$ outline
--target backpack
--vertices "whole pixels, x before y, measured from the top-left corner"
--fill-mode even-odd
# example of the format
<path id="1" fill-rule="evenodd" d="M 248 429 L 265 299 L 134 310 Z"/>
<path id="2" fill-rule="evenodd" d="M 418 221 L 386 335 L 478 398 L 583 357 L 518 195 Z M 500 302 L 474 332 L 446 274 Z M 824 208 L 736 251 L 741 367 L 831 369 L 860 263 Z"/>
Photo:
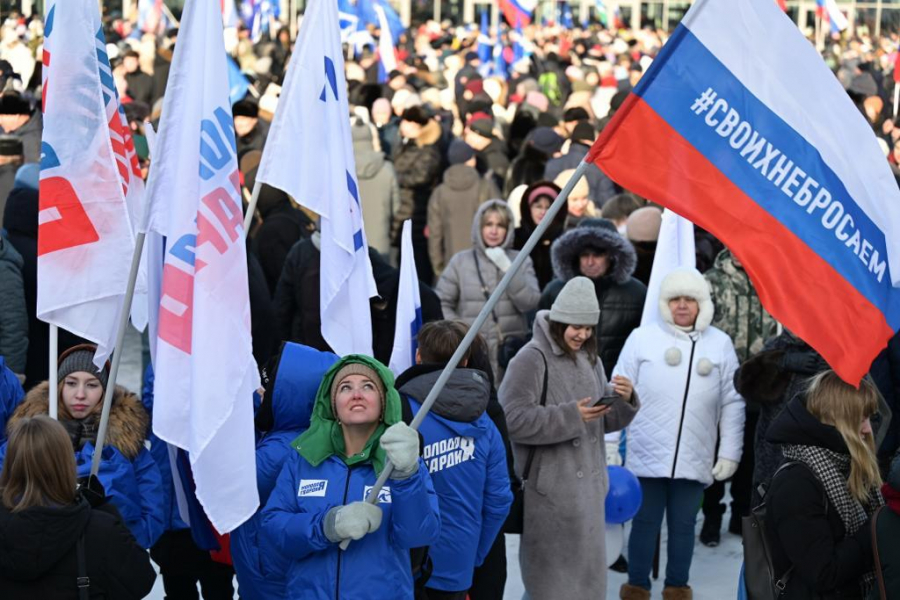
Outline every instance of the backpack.
<path id="1" fill-rule="evenodd" d="M 745 567 L 744 578 L 748 600 L 778 600 L 782 596 L 794 570 L 793 564 L 785 573 L 779 574 L 775 572 L 772 555 L 773 541 L 769 539 L 766 526 L 766 498 L 767 486 L 761 484 L 758 490 L 762 499 L 761 503 L 750 511 L 749 515 L 742 518 L 742 531 Z M 781 465 L 772 476 L 770 483 L 783 470 L 791 466 L 804 463 L 797 461 L 790 461 Z"/>

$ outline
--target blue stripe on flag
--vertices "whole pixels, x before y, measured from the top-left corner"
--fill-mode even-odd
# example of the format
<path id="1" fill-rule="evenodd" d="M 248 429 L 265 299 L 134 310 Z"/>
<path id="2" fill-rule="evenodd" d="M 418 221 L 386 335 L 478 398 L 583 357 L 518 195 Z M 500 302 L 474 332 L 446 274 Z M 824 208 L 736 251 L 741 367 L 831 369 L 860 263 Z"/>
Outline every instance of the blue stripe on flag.
<path id="1" fill-rule="evenodd" d="M 359 197 L 357 184 L 354 178 L 348 170 L 346 173 L 348 189 L 351 195 L 355 201 L 358 207 L 360 205 L 360 201 Z"/>
<path id="2" fill-rule="evenodd" d="M 422 306 L 416 306 L 415 311 L 415 319 L 410 323 L 411 343 L 411 350 L 410 363 L 415 366 L 416 363 L 416 353 L 418 348 L 417 335 L 423 324 Z"/>
<path id="3" fill-rule="evenodd" d="M 354 251 L 358 251 L 364 247 L 362 230 L 359 230 L 354 233 L 353 239 L 354 245 Z"/>
<path id="4" fill-rule="evenodd" d="M 738 187 L 808 245 L 883 313 L 893 330 L 900 327 L 900 293 L 892 287 L 887 269 L 879 282 L 868 262 L 876 251 L 880 259 L 887 261 L 886 239 L 883 233 L 853 199 L 840 179 L 824 161 L 818 150 L 755 96 L 683 25 L 679 26 L 657 60 L 663 62 L 653 79 L 644 78 L 635 90 L 653 109 Z M 828 189 L 832 198 L 843 206 L 843 215 L 824 225 L 829 206 L 808 212 L 814 200 L 803 207 L 792 200 L 807 177 L 818 183 L 818 187 L 809 188 L 814 198 L 820 189 Z M 846 217 L 852 219 L 852 225 L 861 235 L 860 245 L 866 240 L 871 244 L 870 256 L 858 256 L 846 241 L 838 238 L 835 230 L 850 229 L 850 224 L 841 225 Z M 714 90 L 717 100 L 727 101 L 727 107 L 717 109 L 713 101 L 698 115 L 694 110 L 710 90 Z M 732 108 L 741 119 L 729 131 L 724 122 Z M 775 168 L 782 156 L 785 162 L 794 161 L 783 174 Z M 761 137 L 766 142 L 757 154 L 750 151 Z M 795 166 L 803 170 L 798 178 L 791 177 Z M 761 163 L 766 155 L 775 152 L 768 164 Z M 749 124 L 749 130 L 739 123 Z M 746 135 L 748 140 L 738 143 Z"/>

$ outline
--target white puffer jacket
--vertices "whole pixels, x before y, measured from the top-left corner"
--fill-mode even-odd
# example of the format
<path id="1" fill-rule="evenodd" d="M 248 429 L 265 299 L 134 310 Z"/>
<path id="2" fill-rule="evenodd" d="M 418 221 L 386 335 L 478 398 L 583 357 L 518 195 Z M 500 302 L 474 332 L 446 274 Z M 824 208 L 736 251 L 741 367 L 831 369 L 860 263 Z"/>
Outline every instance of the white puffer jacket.
<path id="1" fill-rule="evenodd" d="M 653 323 L 634 330 L 626 342 L 613 373 L 631 379 L 643 405 L 628 429 L 626 467 L 640 477 L 676 478 L 698 481 L 708 485 L 713 482 L 712 469 L 716 458 L 724 458 L 739 462 L 742 452 L 745 403 L 733 387 L 733 379 L 738 363 L 731 339 L 721 330 L 711 326 L 687 334 L 666 323 Z M 718 431 L 720 441 L 718 457 L 715 452 Z"/>

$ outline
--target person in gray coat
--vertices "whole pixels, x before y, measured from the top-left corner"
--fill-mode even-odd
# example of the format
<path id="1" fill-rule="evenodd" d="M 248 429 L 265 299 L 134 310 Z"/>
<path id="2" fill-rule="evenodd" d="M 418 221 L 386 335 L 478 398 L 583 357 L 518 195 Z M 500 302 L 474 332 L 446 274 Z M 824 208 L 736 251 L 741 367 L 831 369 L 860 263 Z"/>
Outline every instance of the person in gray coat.
<path id="1" fill-rule="evenodd" d="M 471 247 L 471 223 L 479 207 L 489 199 L 500 197 L 500 192 L 492 178 L 482 177 L 475 167 L 476 159 L 475 151 L 463 141 L 455 140 L 449 145 L 448 158 L 451 165 L 444 173 L 442 184 L 436 188 L 429 199 L 427 220 L 429 235 L 428 244 L 429 256 L 436 276 L 440 276 L 446 266 L 454 255 Z"/>
<path id="2" fill-rule="evenodd" d="M 385 159 L 384 154 L 375 148 L 372 126 L 359 120 L 351 128 L 353 145 L 365 233 L 369 246 L 373 247 L 383 256 L 388 257 L 391 249 L 391 230 L 393 218 L 398 209 L 400 198 L 399 189 L 393 165 Z"/>
<path id="3" fill-rule="evenodd" d="M 471 231 L 473 247 L 453 256 L 437 283 L 435 290 L 441 301 L 444 318 L 461 320 L 471 325 L 518 254 L 512 247 L 514 239 L 513 218 L 509 206 L 501 200 L 489 200 L 480 207 L 474 218 Z M 502 380 L 503 370 L 499 362 L 498 353 L 504 340 L 511 337 L 524 337 L 527 331 L 526 313 L 535 309 L 540 298 L 540 292 L 532 261 L 527 257 L 525 263 L 513 279 L 480 332 L 488 343 L 491 365 L 497 381 Z"/>
<path id="4" fill-rule="evenodd" d="M 23 376 L 26 367 L 28 344 L 28 313 L 26 307 L 23 276 L 22 271 L 24 263 L 22 257 L 7 239 L 0 237 L 0 353 L 4 358 L 8 367 L 15 373 Z"/>
<path id="5" fill-rule="evenodd" d="M 602 599 L 606 598 L 605 499 L 608 488 L 604 433 L 624 429 L 632 420 L 641 406 L 629 379 L 615 376 L 609 383 L 597 353 L 597 338 L 593 333 L 601 312 L 591 280 L 575 276 L 560 292 L 550 310 L 537 312 L 532 340 L 512 359 L 498 395 L 505 412 L 514 453 L 516 474 L 521 478 L 530 448 L 535 455 L 524 489 L 524 521 L 519 558 L 524 585 L 530 600 Z M 548 381 L 545 405 L 540 406 L 544 377 Z M 601 397 L 619 396 L 609 404 L 598 404 Z"/>

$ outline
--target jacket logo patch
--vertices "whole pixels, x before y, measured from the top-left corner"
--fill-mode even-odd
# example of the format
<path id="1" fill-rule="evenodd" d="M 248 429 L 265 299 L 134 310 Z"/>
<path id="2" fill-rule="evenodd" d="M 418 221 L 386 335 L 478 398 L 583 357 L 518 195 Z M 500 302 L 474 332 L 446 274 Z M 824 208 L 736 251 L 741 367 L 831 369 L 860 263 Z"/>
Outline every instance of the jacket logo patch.
<path id="1" fill-rule="evenodd" d="M 391 490 L 389 486 L 385 486 L 379 491 L 377 503 L 392 503 Z M 365 486 L 364 489 L 363 500 L 367 501 L 374 486 Z"/>
<path id="2" fill-rule="evenodd" d="M 475 452 L 474 438 L 458 436 L 454 438 L 448 438 L 425 446 L 423 456 L 430 473 L 450 468 L 473 459 Z"/>
<path id="3" fill-rule="evenodd" d="M 298 490 L 298 497 L 325 497 L 327 488 L 328 480 L 301 479 Z"/>

